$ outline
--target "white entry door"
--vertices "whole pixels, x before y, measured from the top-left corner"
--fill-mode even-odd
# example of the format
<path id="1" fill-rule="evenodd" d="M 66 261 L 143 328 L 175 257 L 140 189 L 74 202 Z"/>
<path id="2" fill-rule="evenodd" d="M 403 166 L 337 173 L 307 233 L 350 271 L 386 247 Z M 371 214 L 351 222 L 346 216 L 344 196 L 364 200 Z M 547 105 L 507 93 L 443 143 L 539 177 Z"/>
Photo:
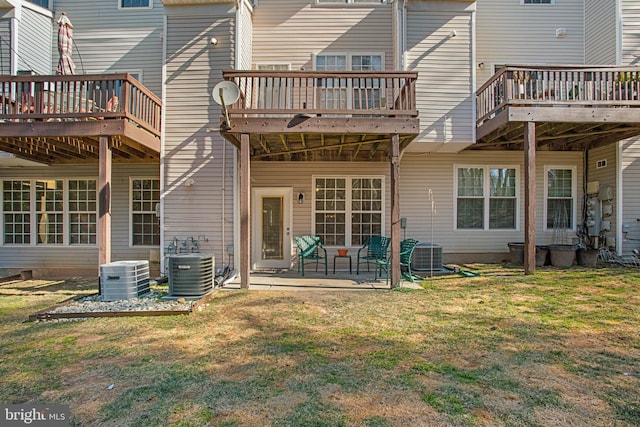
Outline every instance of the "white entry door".
<path id="1" fill-rule="evenodd" d="M 291 228 L 291 205 L 293 194 L 292 188 L 280 187 L 276 188 L 253 188 L 252 215 L 253 219 L 252 232 L 253 239 L 252 246 L 252 268 L 257 270 L 262 269 L 289 268 L 291 264 L 292 243 Z"/>

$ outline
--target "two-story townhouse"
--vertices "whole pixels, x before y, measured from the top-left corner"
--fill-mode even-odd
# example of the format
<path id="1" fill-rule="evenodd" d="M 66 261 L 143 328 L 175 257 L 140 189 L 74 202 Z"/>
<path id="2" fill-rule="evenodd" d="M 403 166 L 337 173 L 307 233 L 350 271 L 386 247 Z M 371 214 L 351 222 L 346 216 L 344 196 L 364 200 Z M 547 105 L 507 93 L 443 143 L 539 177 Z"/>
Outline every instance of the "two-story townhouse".
<path id="1" fill-rule="evenodd" d="M 577 64 L 633 64 L 633 1 L 619 1 L 602 11 L 602 2 L 575 0 L 528 1 L 310 0 L 215 1 L 166 0 L 135 11 L 111 7 L 119 2 L 103 0 L 103 7 L 118 18 L 112 28 L 102 16 L 83 15 L 71 1 L 65 10 L 73 21 L 80 49 L 91 54 L 91 72 L 136 71 L 134 48 L 146 40 L 155 44 L 142 50 L 150 55 L 143 64 L 162 57 L 163 130 L 158 173 L 139 164 L 114 166 L 113 201 L 113 260 L 144 256 L 132 243 L 131 209 L 124 206 L 131 198 L 131 177 L 160 178 L 160 246 L 166 248 L 173 240 L 206 235 L 202 250 L 212 251 L 221 263 L 235 263 L 247 284 L 250 269 L 295 267 L 294 235 L 318 234 L 330 250 L 358 247 L 371 234 L 401 234 L 443 246 L 447 262 L 503 259 L 510 241 L 548 244 L 579 232 L 583 223 L 584 197 L 588 181 L 614 188 L 611 240 L 622 250 L 622 225 L 637 214 L 623 190 L 633 182 L 634 141 L 616 142 L 638 133 L 632 108 L 634 99 L 589 98 L 584 94 L 596 72 L 611 77 L 607 84 L 619 81 L 620 70 L 598 71 Z M 226 117 L 211 95 L 212 89 L 224 79 L 236 83 L 240 99 L 226 106 Z M 138 31 L 135 43 L 126 35 L 132 28 L 116 24 L 131 12 L 130 27 L 163 14 L 162 32 Z M 574 64 L 550 69 L 515 68 L 499 71 L 504 64 Z M 0 249 L 28 253 L 38 260 L 40 245 L 6 245 Z M 3 267 L 36 267 L 40 264 L 8 258 Z M 0 169 L 3 177 L 34 175 L 34 168 L 17 171 Z M 128 53 L 117 54 L 101 63 L 101 51 Z M 107 29 L 122 36 L 97 40 Z M 122 203 L 121 220 L 116 220 L 116 198 Z M 583 90 L 581 97 L 570 91 L 575 83 Z M 96 266 L 97 255 L 81 264 Z M 142 72 L 144 84 L 148 78 L 154 71 Z"/>

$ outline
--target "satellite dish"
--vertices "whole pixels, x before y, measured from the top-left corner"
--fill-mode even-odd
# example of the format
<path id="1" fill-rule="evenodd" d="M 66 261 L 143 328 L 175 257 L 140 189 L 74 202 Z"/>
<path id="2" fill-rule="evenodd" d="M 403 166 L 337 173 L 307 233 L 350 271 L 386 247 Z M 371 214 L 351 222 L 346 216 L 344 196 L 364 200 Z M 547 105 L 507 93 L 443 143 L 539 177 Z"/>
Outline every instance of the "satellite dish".
<path id="1" fill-rule="evenodd" d="M 240 91 L 238 87 L 234 82 L 230 81 L 222 81 L 217 83 L 212 91 L 212 96 L 215 102 L 220 105 L 224 107 L 231 105 L 238 101 L 240 95 Z"/>

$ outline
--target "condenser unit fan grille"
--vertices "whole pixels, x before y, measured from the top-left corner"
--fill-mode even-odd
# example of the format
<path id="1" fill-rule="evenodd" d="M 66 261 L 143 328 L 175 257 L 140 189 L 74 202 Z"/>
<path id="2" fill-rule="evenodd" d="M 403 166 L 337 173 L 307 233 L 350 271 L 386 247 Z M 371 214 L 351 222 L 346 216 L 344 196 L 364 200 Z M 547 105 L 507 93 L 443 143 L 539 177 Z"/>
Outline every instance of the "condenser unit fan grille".
<path id="1" fill-rule="evenodd" d="M 442 246 L 430 243 L 419 243 L 415 248 L 412 255 L 411 266 L 412 270 L 421 271 L 438 270 L 443 268 L 443 255 Z"/>
<path id="2" fill-rule="evenodd" d="M 177 297 L 195 297 L 202 296 L 208 293 L 213 289 L 215 272 L 215 260 L 213 255 L 195 254 L 179 254 L 169 256 L 168 279 L 169 277 L 169 295 Z"/>

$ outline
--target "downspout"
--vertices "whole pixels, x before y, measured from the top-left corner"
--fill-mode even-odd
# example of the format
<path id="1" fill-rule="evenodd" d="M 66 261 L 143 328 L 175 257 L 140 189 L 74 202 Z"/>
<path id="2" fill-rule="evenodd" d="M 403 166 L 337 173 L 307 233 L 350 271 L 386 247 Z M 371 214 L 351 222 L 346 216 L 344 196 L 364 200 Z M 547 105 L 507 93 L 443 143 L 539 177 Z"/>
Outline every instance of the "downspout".
<path id="1" fill-rule="evenodd" d="M 476 93 L 477 87 L 476 83 L 477 79 L 477 69 L 476 65 L 477 61 L 476 54 L 476 11 L 474 10 L 471 15 L 471 45 L 472 55 L 470 67 L 471 67 L 471 92 L 472 114 L 472 142 L 476 144 L 477 126 L 477 104 Z"/>
<path id="2" fill-rule="evenodd" d="M 407 5 L 406 0 L 403 0 L 402 13 L 402 39 L 401 56 L 401 69 L 405 72 L 407 69 L 407 63 L 406 59 L 407 43 Z"/>
<path id="3" fill-rule="evenodd" d="M 624 38 L 624 29 L 623 14 L 621 0 L 616 0 L 616 23 L 615 21 L 616 29 L 616 64 L 621 65 L 623 60 Z"/>
<path id="4" fill-rule="evenodd" d="M 616 251 L 617 255 L 622 255 L 622 235 L 623 237 L 622 229 L 624 220 L 623 216 L 624 212 L 623 201 L 624 200 L 623 193 L 623 178 L 624 180 L 623 166 L 622 162 L 624 157 L 623 154 L 623 145 L 622 141 L 617 142 L 616 159 L 617 170 L 616 189 Z"/>
<path id="5" fill-rule="evenodd" d="M 161 115 L 161 127 L 160 166 L 160 249 L 160 267 L 161 275 L 164 276 L 168 273 L 165 270 L 165 253 L 164 249 L 165 241 L 165 214 L 164 216 L 166 179 L 165 178 L 165 145 L 166 123 L 166 76 L 167 72 L 166 68 L 167 56 L 167 38 L 168 24 L 167 15 L 163 16 L 162 49 L 162 68 L 161 73 L 162 85 L 161 102 L 162 100 Z"/>
<path id="6" fill-rule="evenodd" d="M 238 218 L 239 214 L 238 185 L 238 151 L 236 148 L 233 152 L 233 206 L 233 256 L 234 268 L 237 257 L 238 249 L 240 244 L 239 239 L 239 225 Z M 234 39 L 235 48 L 234 69 L 241 69 L 241 51 L 240 47 L 241 39 L 241 23 L 242 15 L 241 8 L 243 0 L 237 0 L 236 5 L 236 31 Z M 229 255 L 226 247 L 222 247 L 227 255 Z M 227 142 L 225 141 L 225 147 Z"/>

